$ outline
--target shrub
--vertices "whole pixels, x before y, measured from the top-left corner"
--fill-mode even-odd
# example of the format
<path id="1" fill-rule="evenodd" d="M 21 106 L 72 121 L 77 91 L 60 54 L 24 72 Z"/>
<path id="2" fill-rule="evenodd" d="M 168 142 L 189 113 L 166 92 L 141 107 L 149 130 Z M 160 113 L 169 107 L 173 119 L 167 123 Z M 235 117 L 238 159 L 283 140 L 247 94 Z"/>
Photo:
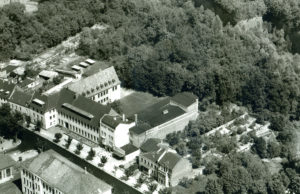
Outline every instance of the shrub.
<path id="1" fill-rule="evenodd" d="M 102 156 L 101 159 L 101 163 L 105 164 L 107 161 L 107 157 L 106 156 Z"/>
<path id="2" fill-rule="evenodd" d="M 62 134 L 60 133 L 55 133 L 55 139 L 53 140 L 55 143 L 59 143 L 61 138 L 62 138 Z"/>
<path id="3" fill-rule="evenodd" d="M 66 141 L 65 139 L 66 143 L 65 145 L 66 149 L 68 149 L 72 141 L 72 138 L 69 136 L 67 140 Z"/>
<path id="4" fill-rule="evenodd" d="M 86 159 L 89 160 L 93 160 L 93 159 L 95 156 L 95 151 L 91 148 Z"/>
<path id="5" fill-rule="evenodd" d="M 149 184 L 148 187 L 149 191 L 154 192 L 157 188 L 157 184 L 153 183 Z"/>

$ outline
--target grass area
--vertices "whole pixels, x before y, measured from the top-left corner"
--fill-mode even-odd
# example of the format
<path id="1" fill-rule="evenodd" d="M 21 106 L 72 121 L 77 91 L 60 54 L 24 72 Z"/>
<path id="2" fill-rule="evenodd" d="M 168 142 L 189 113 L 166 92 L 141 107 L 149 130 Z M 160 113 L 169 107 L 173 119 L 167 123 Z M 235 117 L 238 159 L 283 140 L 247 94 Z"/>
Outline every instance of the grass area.
<path id="1" fill-rule="evenodd" d="M 164 99 L 164 97 L 159 98 L 152 95 L 148 93 L 140 92 L 136 92 L 136 91 L 131 94 L 125 97 L 120 100 L 121 106 L 121 108 L 123 111 L 127 116 L 131 116 L 136 113 L 158 102 Z"/>
<path id="2" fill-rule="evenodd" d="M 197 180 L 193 180 L 192 184 L 187 186 L 189 187 L 188 188 L 178 185 L 172 188 L 173 193 L 178 194 L 186 193 L 187 194 L 193 194 L 200 193 L 205 191 L 205 187 L 207 182 L 207 177 L 206 177 L 202 175 L 197 178 Z M 210 175 L 209 177 L 211 177 Z"/>

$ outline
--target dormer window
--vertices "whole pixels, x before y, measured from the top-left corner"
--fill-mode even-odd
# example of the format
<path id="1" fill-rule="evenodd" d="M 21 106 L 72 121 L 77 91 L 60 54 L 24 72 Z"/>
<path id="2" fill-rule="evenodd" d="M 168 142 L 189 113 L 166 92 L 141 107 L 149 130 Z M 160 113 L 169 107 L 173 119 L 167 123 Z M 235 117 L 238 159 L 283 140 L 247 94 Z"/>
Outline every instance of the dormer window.
<path id="1" fill-rule="evenodd" d="M 168 110 L 164 110 L 163 112 L 164 116 L 166 114 L 168 114 Z"/>

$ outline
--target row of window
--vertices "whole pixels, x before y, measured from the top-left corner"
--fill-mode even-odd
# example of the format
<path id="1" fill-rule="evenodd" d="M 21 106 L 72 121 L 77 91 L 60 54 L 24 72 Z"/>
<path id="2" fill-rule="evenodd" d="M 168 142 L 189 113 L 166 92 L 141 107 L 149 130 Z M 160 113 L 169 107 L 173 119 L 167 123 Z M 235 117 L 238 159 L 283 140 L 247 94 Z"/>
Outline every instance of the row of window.
<path id="1" fill-rule="evenodd" d="M 68 120 L 73 122 L 84 127 L 84 128 L 88 128 L 88 129 L 97 133 L 100 133 L 97 131 L 99 130 L 94 127 L 91 127 L 93 126 L 87 124 L 83 122 L 78 119 L 72 117 L 68 115 L 61 112 L 62 113 L 59 113 L 62 117 L 67 119 Z M 60 119 L 59 120 L 60 122 Z"/>
<path id="2" fill-rule="evenodd" d="M 8 168 L 5 170 L 0 171 L 0 180 L 11 176 L 11 170 L 12 169 Z"/>

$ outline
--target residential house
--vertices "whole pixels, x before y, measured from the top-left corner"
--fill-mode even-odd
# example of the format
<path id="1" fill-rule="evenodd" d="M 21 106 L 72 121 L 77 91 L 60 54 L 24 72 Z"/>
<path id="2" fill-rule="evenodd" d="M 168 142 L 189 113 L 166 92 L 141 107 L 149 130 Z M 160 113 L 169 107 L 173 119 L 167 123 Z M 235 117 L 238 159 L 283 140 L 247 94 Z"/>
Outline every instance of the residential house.
<path id="1" fill-rule="evenodd" d="M 76 92 L 76 93 L 84 96 L 102 104 L 107 104 L 120 99 L 120 83 L 121 83 L 118 77 L 114 68 L 115 67 L 110 67 L 108 68 L 100 71 L 88 77 L 82 79 L 69 85 L 68 88 L 72 91 Z"/>
<path id="2" fill-rule="evenodd" d="M 25 115 L 29 115 L 30 114 L 30 110 L 28 107 L 28 101 L 29 103 L 33 96 L 33 94 L 26 93 L 21 90 L 22 89 L 16 88 L 12 93 L 8 100 L 12 111 L 17 111 Z"/>
<path id="3" fill-rule="evenodd" d="M 112 194 L 112 187 L 106 183 L 90 174 L 85 170 L 78 166 L 73 163 L 66 158 L 60 155 L 56 152 L 52 150 L 47 151 L 42 153 L 36 157 L 28 160 L 23 163 L 21 172 L 22 192 L 25 194 Z"/>
<path id="4" fill-rule="evenodd" d="M 182 178 L 187 177 L 192 173 L 192 165 L 187 159 L 183 158 L 176 153 L 176 151 L 170 149 L 162 146 L 159 150 L 151 152 L 143 153 L 139 154 L 139 166 L 141 171 L 153 177 L 161 184 L 167 187 L 170 186 L 176 186 Z"/>
<path id="5" fill-rule="evenodd" d="M 135 115 L 135 119 L 136 125 L 130 129 L 130 142 L 137 147 L 139 147 L 146 141 L 150 138 L 154 138 L 165 139 L 166 135 L 173 132 L 182 131 L 189 122 L 196 119 L 198 115 L 198 98 L 191 93 L 184 92 L 176 95 L 172 97 L 167 98 L 143 110 Z"/>
<path id="6" fill-rule="evenodd" d="M 104 115 L 100 120 L 100 136 L 101 140 L 100 143 L 111 150 L 113 150 L 118 156 L 123 157 L 126 155 L 126 150 L 123 150 L 120 148 L 130 143 L 129 138 L 130 140 L 129 133 L 129 129 L 135 125 L 135 122 L 131 122 L 127 120 L 126 120 L 124 114 L 122 117 L 118 115 L 114 116 L 110 115 Z M 129 148 L 129 146 L 125 147 L 125 148 Z M 128 151 L 127 154 L 128 156 Z"/>
<path id="7" fill-rule="evenodd" d="M 17 66 L 7 65 L 6 67 L 2 67 L 0 70 L 0 78 L 4 79 L 9 77 L 12 72 L 19 67 Z"/>
<path id="8" fill-rule="evenodd" d="M 18 83 L 19 87 L 20 87 L 24 89 L 28 89 L 33 88 L 40 84 L 41 82 L 41 81 L 33 79 L 33 78 L 26 77 L 19 85 Z"/>
<path id="9" fill-rule="evenodd" d="M 13 179 L 13 171 L 15 163 L 8 155 L 4 154 L 0 154 L 0 184 L 4 183 L 12 179 Z"/>

